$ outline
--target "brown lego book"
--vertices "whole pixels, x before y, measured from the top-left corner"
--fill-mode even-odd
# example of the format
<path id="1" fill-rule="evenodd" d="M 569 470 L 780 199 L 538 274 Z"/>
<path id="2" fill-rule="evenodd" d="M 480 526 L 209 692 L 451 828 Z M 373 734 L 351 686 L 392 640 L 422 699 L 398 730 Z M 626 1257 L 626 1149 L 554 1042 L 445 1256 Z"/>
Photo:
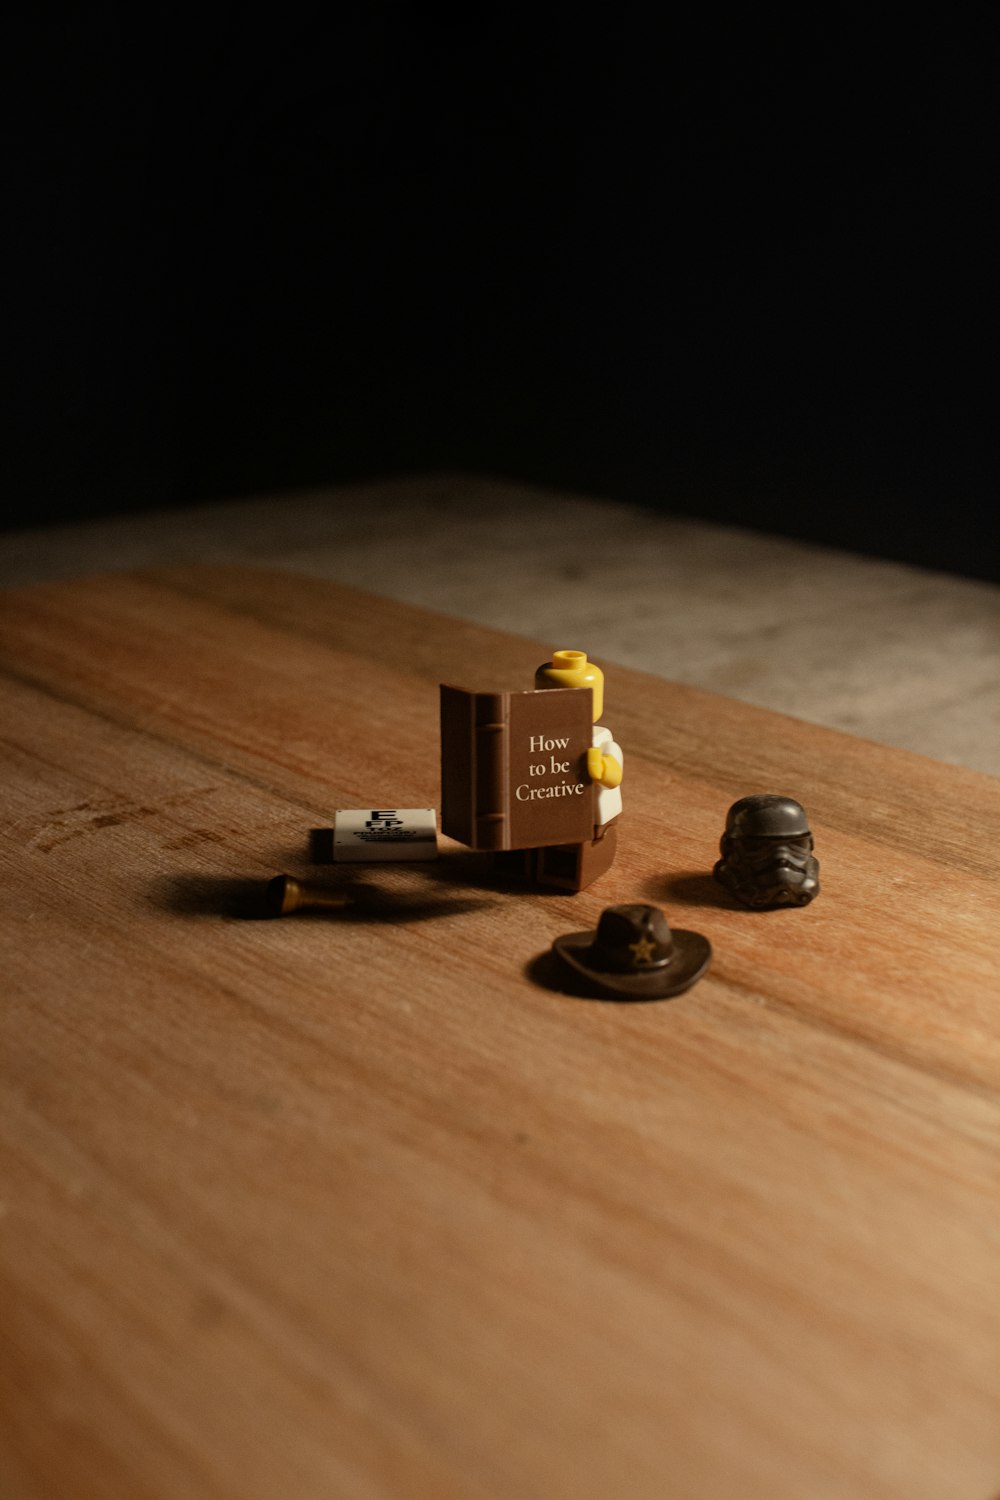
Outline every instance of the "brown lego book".
<path id="1" fill-rule="evenodd" d="M 586 771 L 587 752 L 592 743 L 592 694 L 589 688 L 551 689 L 493 693 L 468 691 L 442 684 L 440 691 L 442 776 L 442 832 L 478 850 L 505 850 L 582 842 L 594 838 L 595 788 Z"/>

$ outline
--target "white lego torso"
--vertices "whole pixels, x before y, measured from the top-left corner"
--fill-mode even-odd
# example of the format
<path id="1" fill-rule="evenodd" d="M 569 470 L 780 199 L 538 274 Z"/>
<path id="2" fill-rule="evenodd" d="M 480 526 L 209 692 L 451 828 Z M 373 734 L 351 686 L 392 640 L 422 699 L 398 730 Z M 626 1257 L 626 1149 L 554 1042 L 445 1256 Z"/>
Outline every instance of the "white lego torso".
<path id="1" fill-rule="evenodd" d="M 595 822 L 600 827 L 622 812 L 622 800 L 620 787 L 610 788 L 599 786 L 597 790 Z M 594 725 L 592 743 L 595 748 L 599 748 L 603 754 L 612 756 L 618 761 L 619 765 L 623 765 L 623 755 L 620 746 L 614 741 L 610 730 L 600 725 Z"/>

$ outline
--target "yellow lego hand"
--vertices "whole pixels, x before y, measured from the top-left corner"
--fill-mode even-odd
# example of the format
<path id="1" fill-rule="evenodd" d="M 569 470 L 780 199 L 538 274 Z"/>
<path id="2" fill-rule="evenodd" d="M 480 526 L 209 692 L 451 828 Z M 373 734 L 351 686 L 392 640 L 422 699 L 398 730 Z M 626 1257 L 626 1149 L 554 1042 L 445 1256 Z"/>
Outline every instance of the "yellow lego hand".
<path id="1" fill-rule="evenodd" d="M 617 759 L 609 755 L 602 756 L 603 764 L 602 768 L 601 783 L 605 788 L 616 788 L 621 784 L 623 776 L 623 768 Z"/>
<path id="2" fill-rule="evenodd" d="M 623 770 L 621 765 L 614 757 L 602 754 L 599 748 L 593 747 L 587 751 L 587 769 L 591 779 L 610 789 L 618 787 L 621 783 L 623 775 Z"/>

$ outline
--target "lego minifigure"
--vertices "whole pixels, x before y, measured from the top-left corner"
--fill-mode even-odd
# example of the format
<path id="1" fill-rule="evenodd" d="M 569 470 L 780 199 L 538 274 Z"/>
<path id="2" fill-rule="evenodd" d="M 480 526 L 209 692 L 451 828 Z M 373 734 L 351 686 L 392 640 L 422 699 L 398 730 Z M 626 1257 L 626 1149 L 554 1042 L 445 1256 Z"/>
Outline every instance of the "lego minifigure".
<path id="1" fill-rule="evenodd" d="M 618 1000 L 653 1000 L 678 995 L 692 986 L 708 970 L 712 952 L 708 939 L 693 931 L 671 930 L 665 914 L 655 906 L 637 903 L 611 906 L 602 912 L 596 931 L 579 932 L 556 938 L 552 948 L 562 961 L 588 981 L 600 994 Z"/>
<path id="2" fill-rule="evenodd" d="M 447 684 L 440 685 L 442 832 L 461 843 L 495 854 L 499 868 L 537 883 L 577 891 L 586 887 L 610 866 L 615 854 L 616 822 L 621 810 L 622 753 L 608 729 L 597 723 L 603 709 L 603 673 L 580 651 L 563 650 L 538 669 L 533 688 L 519 691 L 473 691 Z"/>
<path id="3" fill-rule="evenodd" d="M 743 904 L 756 909 L 808 905 L 819 892 L 819 863 L 812 853 L 813 839 L 804 810 L 798 802 L 786 796 L 760 794 L 743 797 L 730 807 L 720 846 L 722 858 L 714 865 L 713 876 Z"/>
<path id="4" fill-rule="evenodd" d="M 603 712 L 603 673 L 581 650 L 560 650 L 553 653 L 552 661 L 539 666 L 535 675 L 535 689 L 558 688 L 591 688 L 594 724 L 592 746 L 587 753 L 587 772 L 597 787 L 593 838 L 578 845 L 557 845 L 535 850 L 533 876 L 539 883 L 579 890 L 588 886 L 610 867 L 615 857 L 617 832 L 615 825 L 622 811 L 621 784 L 623 773 L 623 753 L 609 730 L 598 722 Z"/>

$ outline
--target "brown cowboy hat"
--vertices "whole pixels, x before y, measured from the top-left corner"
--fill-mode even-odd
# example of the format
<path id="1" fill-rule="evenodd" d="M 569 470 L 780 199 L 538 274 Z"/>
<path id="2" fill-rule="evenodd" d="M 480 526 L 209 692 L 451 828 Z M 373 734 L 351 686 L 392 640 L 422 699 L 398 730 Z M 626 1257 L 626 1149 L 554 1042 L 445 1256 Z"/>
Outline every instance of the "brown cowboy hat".
<path id="1" fill-rule="evenodd" d="M 703 935 L 689 931 L 671 931 L 664 913 L 657 907 L 641 904 L 621 904 L 603 910 L 596 930 L 565 935 L 554 940 L 553 948 L 560 958 L 604 993 L 615 998 L 637 1000 L 664 998 L 682 993 L 706 972 L 711 959 L 711 944 Z"/>

